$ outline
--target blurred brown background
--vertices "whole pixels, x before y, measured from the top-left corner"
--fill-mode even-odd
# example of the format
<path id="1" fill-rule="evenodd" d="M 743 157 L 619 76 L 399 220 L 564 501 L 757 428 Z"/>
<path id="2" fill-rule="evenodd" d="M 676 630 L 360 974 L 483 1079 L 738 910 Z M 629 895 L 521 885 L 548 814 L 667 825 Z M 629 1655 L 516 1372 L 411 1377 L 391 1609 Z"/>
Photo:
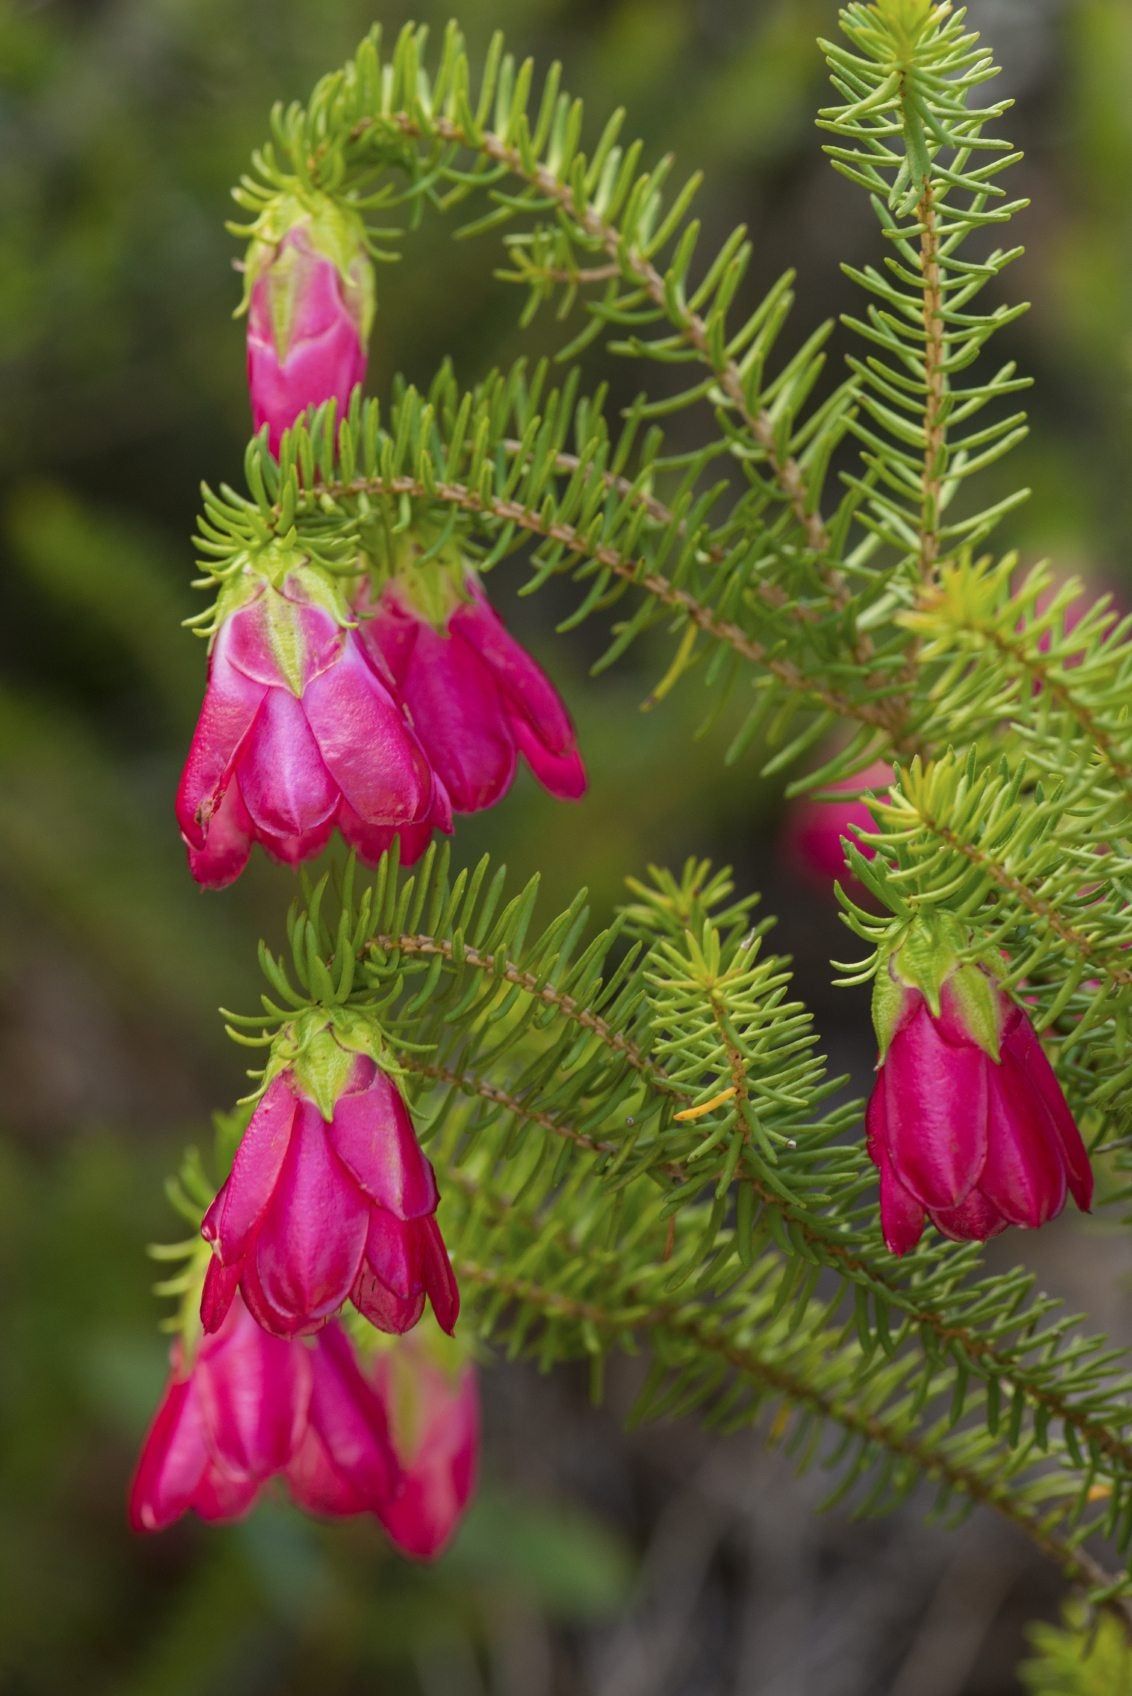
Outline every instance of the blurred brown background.
<path id="1" fill-rule="evenodd" d="M 170 803 L 201 692 L 205 650 L 178 623 L 197 608 L 189 583 L 198 479 L 238 481 L 247 420 L 227 193 L 277 98 L 302 97 L 378 17 L 392 31 L 410 15 L 442 26 L 454 0 L 181 0 L 9 0 L 0 9 L 0 548 L 3 552 L 0 705 L 0 1689 L 4 1696 L 254 1696 L 307 1691 L 449 1696 L 999 1696 L 1014 1689 L 1025 1620 L 1056 1608 L 1058 1584 L 998 1525 L 975 1520 L 955 1535 L 924 1527 L 916 1510 L 867 1525 L 812 1513 L 824 1485 L 746 1439 L 709 1439 L 690 1426 L 622 1434 L 632 1374 L 614 1374 L 609 1407 L 589 1410 L 581 1381 L 498 1368 L 488 1379 L 488 1448 L 482 1497 L 451 1557 L 429 1573 L 398 1565 L 369 1525 L 321 1528 L 274 1504 L 232 1530 L 187 1526 L 142 1543 L 124 1525 L 124 1486 L 164 1371 L 144 1242 L 178 1233 L 160 1184 L 211 1111 L 241 1093 L 242 1057 L 223 1037 L 215 1005 L 255 1006 L 255 936 L 278 937 L 291 878 L 260 862 L 224 896 L 200 896 L 185 872 Z M 1132 243 L 1132 9 L 1125 0 L 972 0 L 969 17 L 996 47 L 1016 106 L 1008 131 L 1027 151 L 1016 178 L 1035 203 L 1017 229 L 1029 252 L 1007 280 L 1035 309 L 1009 332 L 1010 350 L 1036 378 L 1033 437 L 1000 474 L 1036 489 L 1006 540 L 1108 584 L 1126 576 Z M 757 246 L 749 292 L 797 264 L 799 301 L 788 344 L 853 301 L 837 263 L 878 252 L 869 207 L 824 164 L 812 118 L 826 91 L 815 37 L 836 27 L 833 0 L 464 0 L 458 12 L 475 51 L 500 26 L 517 52 L 565 59 L 567 85 L 586 97 L 594 130 L 620 102 L 652 147 L 709 172 L 701 206 L 710 240 L 747 221 Z M 745 886 L 763 888 L 837 1068 L 867 1073 L 863 999 L 829 989 L 827 959 L 843 949 L 833 907 L 794 881 L 776 848 L 782 803 L 751 763 L 725 770 L 726 725 L 693 742 L 706 700 L 694 675 L 655 713 L 640 712 L 657 655 L 587 683 L 588 637 L 553 639 L 554 596 L 515 602 L 516 569 L 495 575 L 492 592 L 571 697 L 593 778 L 584 814 L 565 814 L 526 781 L 497 813 L 462 827 L 460 853 L 500 852 L 519 874 L 544 869 L 547 912 L 585 876 L 600 914 L 618 897 L 624 873 L 700 852 L 734 863 Z M 383 271 L 370 387 L 384 391 L 395 368 L 424 383 L 445 354 L 467 380 L 519 351 L 516 298 L 490 275 L 499 251 L 489 238 L 455 248 L 436 221 L 408 240 L 403 264 Z M 1049 1282 L 1119 1331 L 1127 1317 L 1118 1238 L 1067 1220 L 1021 1248 Z M 635 393 L 640 373 L 613 367 L 614 401 Z M 554 345 L 549 315 L 524 345 Z"/>

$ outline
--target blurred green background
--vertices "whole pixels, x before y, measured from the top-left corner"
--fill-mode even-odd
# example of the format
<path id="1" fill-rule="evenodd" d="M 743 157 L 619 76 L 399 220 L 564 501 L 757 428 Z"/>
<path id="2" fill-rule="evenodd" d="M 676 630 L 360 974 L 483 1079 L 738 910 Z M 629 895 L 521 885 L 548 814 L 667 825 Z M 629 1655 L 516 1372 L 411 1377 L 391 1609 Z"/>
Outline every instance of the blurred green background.
<path id="1" fill-rule="evenodd" d="M 198 480 L 237 479 L 248 422 L 228 194 L 276 98 L 302 97 L 378 17 L 392 31 L 411 15 L 442 26 L 452 0 L 420 0 L 413 12 L 379 0 L 9 0 L 0 5 L 0 543 L 3 571 L 0 779 L 0 1690 L 7 1696 L 335 1693 L 842 1696 L 993 1696 L 1013 1688 L 1022 1619 L 1051 1608 L 1056 1586 L 994 1526 L 971 1526 L 956 1540 L 922 1530 L 914 1513 L 866 1530 L 809 1515 L 819 1490 L 740 1437 L 723 1443 L 683 1429 L 621 1437 L 615 1413 L 588 1410 L 580 1383 L 493 1369 L 487 1385 L 488 1452 L 483 1496 L 453 1554 L 431 1573 L 398 1565 L 369 1526 L 322 1529 L 273 1504 L 230 1531 L 186 1525 L 149 1542 L 130 1536 L 123 1514 L 125 1484 L 165 1369 L 143 1244 L 176 1231 L 160 1189 L 184 1142 L 242 1090 L 242 1055 L 224 1040 L 215 1006 L 254 1006 L 256 935 L 278 937 L 291 877 L 260 862 L 224 896 L 198 894 L 186 873 L 170 804 L 203 686 L 204 647 L 186 632 Z M 1034 435 L 1006 472 L 1036 489 L 1008 541 L 1117 588 L 1126 571 L 1132 252 L 1132 10 L 1126 0 L 972 0 L 970 18 L 999 50 L 1032 205 L 1017 234 L 1029 251 L 1008 282 L 1035 303 L 1007 349 L 1035 376 Z M 811 118 L 825 90 L 815 36 L 834 30 L 833 0 L 467 0 L 459 15 L 475 51 L 501 26 L 516 51 L 561 59 L 596 128 L 618 103 L 651 146 L 708 171 L 701 207 L 709 240 L 746 221 L 757 249 L 747 293 L 797 264 L 799 301 L 789 341 L 853 300 L 836 262 L 877 252 L 869 208 L 825 166 Z M 602 912 L 642 864 L 710 852 L 764 891 L 838 1069 L 866 1067 L 859 1000 L 829 990 L 826 962 L 842 941 L 832 907 L 795 882 L 776 844 L 782 805 L 751 764 L 724 770 L 725 725 L 694 742 L 705 699 L 694 674 L 656 712 L 641 713 L 657 654 L 590 684 L 587 636 L 553 639 L 554 595 L 517 603 L 515 569 L 493 576 L 491 591 L 570 696 L 593 777 L 583 810 L 564 812 L 526 780 L 496 813 L 461 827 L 460 853 L 500 852 L 519 874 L 545 871 L 547 912 L 585 877 Z M 499 251 L 489 237 L 456 248 L 436 221 L 408 240 L 403 265 L 383 271 L 370 386 L 383 393 L 395 369 L 425 383 L 445 355 L 468 381 L 518 350 L 516 298 L 490 275 Z M 1070 1290 L 1112 1282 L 1108 1246 L 1052 1234 L 1050 1277 Z M 639 372 L 613 368 L 615 402 L 635 393 Z M 549 315 L 525 341 L 532 353 L 554 344 Z"/>

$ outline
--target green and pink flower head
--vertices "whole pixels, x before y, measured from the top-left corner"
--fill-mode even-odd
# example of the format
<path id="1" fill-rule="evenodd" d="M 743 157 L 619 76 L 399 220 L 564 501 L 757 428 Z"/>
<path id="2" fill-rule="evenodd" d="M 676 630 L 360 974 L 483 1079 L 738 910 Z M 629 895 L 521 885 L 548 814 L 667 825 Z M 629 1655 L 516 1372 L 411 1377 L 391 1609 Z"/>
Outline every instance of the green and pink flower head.
<path id="1" fill-rule="evenodd" d="M 336 576 L 286 539 L 266 542 L 223 587 L 217 606 L 204 702 L 177 794 L 176 813 L 194 877 L 207 887 L 222 887 L 240 874 L 256 841 L 273 857 L 291 865 L 321 851 L 336 828 L 363 859 L 375 864 L 399 831 L 420 827 L 401 851 L 406 863 L 423 850 L 433 827 L 451 829 L 449 800 L 397 698 L 394 682 L 380 655 L 360 640 Z"/>
<path id="2" fill-rule="evenodd" d="M 459 1310 L 458 1292 L 436 1217 L 439 1195 L 432 1167 L 420 1148 L 390 1059 L 371 1021 L 349 1008 L 311 1009 L 282 1030 L 273 1045 L 264 1090 L 233 1160 L 230 1174 L 204 1217 L 201 1233 L 214 1251 L 202 1291 L 201 1318 L 206 1333 L 219 1332 L 238 1293 L 261 1327 L 282 1338 L 312 1333 L 328 1323 L 348 1302 L 383 1332 L 402 1333 L 418 1323 L 428 1300 L 442 1329 L 452 1332 Z"/>
<path id="3" fill-rule="evenodd" d="M 283 434 L 305 410 L 335 399 L 341 417 L 355 388 L 364 381 L 376 296 L 373 267 L 366 248 L 364 227 L 355 212 L 314 191 L 280 195 L 261 213 L 245 262 L 245 304 L 247 311 L 247 373 L 254 428 L 267 427 L 270 450 L 276 454 Z"/>
<path id="4" fill-rule="evenodd" d="M 1057 1079 L 1029 1019 L 984 965 L 963 961 L 960 928 L 949 920 L 918 921 L 881 963 L 875 985 L 872 1010 L 880 1049 L 877 1081 L 868 1104 L 866 1123 L 869 1152 L 879 1171 L 882 1229 L 890 1251 L 903 1255 L 916 1245 L 929 1218 L 944 1234 L 958 1240 L 985 1240 L 1012 1225 L 1035 1229 L 1059 1213 L 1069 1193 L 1084 1211 L 1091 1206 L 1093 1183 L 1087 1152 Z"/>

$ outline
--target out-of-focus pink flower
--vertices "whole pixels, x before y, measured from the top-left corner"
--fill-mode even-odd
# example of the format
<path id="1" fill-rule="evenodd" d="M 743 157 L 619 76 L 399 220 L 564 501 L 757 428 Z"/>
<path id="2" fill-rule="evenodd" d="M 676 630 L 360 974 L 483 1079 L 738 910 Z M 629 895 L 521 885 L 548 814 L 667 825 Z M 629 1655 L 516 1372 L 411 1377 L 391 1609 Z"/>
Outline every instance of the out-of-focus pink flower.
<path id="1" fill-rule="evenodd" d="M 449 1542 L 466 1508 L 475 1483 L 480 1437 L 479 1399 L 474 1365 L 468 1360 L 450 1366 L 417 1332 L 378 1353 L 372 1379 L 385 1409 L 392 1440 L 401 1472 L 399 1489 L 376 1510 L 386 1531 L 402 1552 L 422 1560 L 434 1559 Z"/>
<path id="2" fill-rule="evenodd" d="M 336 399 L 341 417 L 355 387 L 364 381 L 374 295 L 372 266 L 362 244 L 360 226 L 349 224 L 330 208 L 315 219 L 300 214 L 277 242 L 257 240 L 249 252 L 247 266 L 250 284 L 247 330 L 247 370 L 254 429 L 268 425 L 270 450 L 277 454 L 281 436 L 304 410 Z"/>
<path id="3" fill-rule="evenodd" d="M 162 1530 L 191 1508 L 204 1520 L 234 1520 L 249 1510 L 264 1482 L 285 1468 L 296 1451 L 307 1424 L 311 1395 L 311 1353 L 263 1332 L 237 1298 L 216 1334 L 202 1338 L 191 1362 L 179 1339 L 172 1348 L 172 1374 L 144 1444 L 130 1491 L 129 1512 L 132 1525 L 139 1531 Z"/>
<path id="4" fill-rule="evenodd" d="M 362 639 L 369 651 L 387 665 L 432 765 L 456 812 L 471 812 L 494 805 L 509 790 L 521 754 L 541 784 L 556 797 L 575 800 L 585 792 L 586 778 L 571 720 L 554 686 L 498 618 L 473 571 L 461 566 L 457 570 L 433 563 L 432 597 L 415 591 L 412 568 L 387 581 L 376 600 L 367 588 L 356 601 Z"/>
<path id="5" fill-rule="evenodd" d="M 172 1374 L 145 1442 L 130 1492 L 129 1515 L 136 1531 L 160 1531 L 191 1509 L 205 1520 L 231 1520 L 246 1514 L 269 1479 L 284 1476 L 297 1503 L 311 1513 L 342 1516 L 381 1510 L 400 1488 L 400 1469 L 391 1446 L 384 1402 L 362 1371 L 346 1332 L 334 1321 L 311 1339 L 282 1340 L 261 1329 L 237 1295 L 217 1333 L 203 1335 L 190 1364 L 179 1339 L 172 1350 Z"/>
<path id="6" fill-rule="evenodd" d="M 219 1328 L 238 1287 L 257 1322 L 278 1336 L 297 1336 L 317 1330 L 349 1299 L 380 1330 L 401 1333 L 415 1325 L 429 1299 L 440 1325 L 451 1333 L 459 1311 L 459 1296 L 435 1214 L 439 1199 L 432 1167 L 421 1151 L 396 1082 L 368 1055 L 343 1049 L 329 1026 L 305 1039 L 298 1057 L 272 1078 L 243 1137 L 228 1177 L 205 1216 L 201 1232 L 214 1249 L 202 1296 L 201 1319 L 207 1332 Z"/>
<path id="7" fill-rule="evenodd" d="M 913 982 L 902 953 L 883 970 L 873 1008 L 882 1050 L 878 1077 L 867 1109 L 868 1150 L 880 1173 L 881 1222 L 886 1242 L 893 1254 L 904 1254 L 917 1244 L 928 1217 L 947 1237 L 983 1241 L 1011 1225 L 1036 1229 L 1061 1211 L 1068 1190 L 1083 1211 L 1091 1206 L 1093 1179 L 1087 1153 L 1065 1097 L 1026 1014 L 977 966 L 956 966 L 942 976 L 935 1013 L 924 990 Z"/>
<path id="8" fill-rule="evenodd" d="M 276 859 L 293 864 L 321 850 L 336 826 L 364 858 L 375 860 L 399 827 L 422 827 L 405 845 L 406 862 L 423 849 L 433 826 L 452 828 L 447 798 L 392 692 L 391 680 L 382 662 L 313 595 L 324 592 L 299 569 L 281 575 L 281 588 L 265 579 L 250 598 L 222 617 L 213 641 L 205 698 L 176 797 L 176 813 L 195 879 L 206 887 L 221 888 L 239 875 L 256 840 Z"/>
<path id="9" fill-rule="evenodd" d="M 885 762 L 875 762 L 860 773 L 831 785 L 832 790 L 848 792 L 848 798 L 817 799 L 806 797 L 794 802 L 788 811 L 781 844 L 789 863 L 827 889 L 835 880 L 845 881 L 849 875 L 842 838 L 853 840 L 866 858 L 871 859 L 876 851 L 859 840 L 860 833 L 874 829 L 874 820 L 865 800 L 854 794 L 864 789 L 885 790 L 893 781 L 893 768 Z"/>

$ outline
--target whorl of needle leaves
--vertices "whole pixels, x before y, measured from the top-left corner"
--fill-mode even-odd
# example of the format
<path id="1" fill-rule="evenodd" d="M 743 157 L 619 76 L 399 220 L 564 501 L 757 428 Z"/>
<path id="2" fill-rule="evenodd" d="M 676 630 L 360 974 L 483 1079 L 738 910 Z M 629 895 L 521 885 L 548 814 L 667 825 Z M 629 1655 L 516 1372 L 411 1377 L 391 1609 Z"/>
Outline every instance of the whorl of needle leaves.
<path id="1" fill-rule="evenodd" d="M 848 925 L 869 947 L 849 977 L 864 977 L 912 914 L 943 906 L 968 926 L 971 956 L 995 964 L 1058 1041 L 1056 1061 L 1079 1119 L 1105 1132 L 1132 1079 L 1128 811 L 1132 780 L 1132 624 L 1101 603 L 1074 627 L 1047 570 L 975 554 L 1024 491 L 980 505 L 977 476 L 1020 438 L 1019 373 L 984 359 L 991 336 L 1021 308 L 983 299 L 1018 250 L 992 248 L 989 235 L 1018 209 L 997 180 L 1017 156 L 993 132 L 1006 104 L 978 104 L 994 67 L 957 10 L 925 0 L 845 7 L 842 45 L 824 45 L 840 103 L 821 113 L 835 166 L 871 195 L 887 255 L 852 273 L 868 298 L 843 376 L 825 373 L 828 324 L 783 353 L 791 277 L 754 302 L 743 294 L 751 247 L 742 229 L 705 257 L 692 209 L 696 180 L 671 190 L 668 159 L 647 170 L 616 116 L 587 150 L 580 104 L 493 45 L 477 76 L 453 28 L 431 60 L 424 31 L 406 28 L 386 55 L 378 31 L 302 105 L 282 109 L 237 196 L 253 220 L 278 191 L 337 195 L 364 218 L 376 259 L 396 257 L 404 224 L 479 202 L 457 234 L 498 227 L 506 247 L 503 276 L 525 287 L 524 321 L 552 302 L 567 325 L 563 357 L 599 338 L 655 385 L 612 427 L 604 397 L 519 364 L 464 391 L 445 370 L 425 394 L 399 384 L 389 405 L 356 401 L 344 422 L 325 409 L 289 433 L 277 464 L 259 442 L 247 452 L 247 493 L 206 491 L 200 538 L 206 587 L 243 568 L 251 552 L 282 536 L 337 573 L 382 560 L 405 530 L 439 548 L 456 539 L 486 571 L 522 551 L 532 588 L 561 573 L 581 587 L 572 623 L 611 615 L 610 665 L 646 630 L 673 642 L 657 695 L 698 666 L 715 709 L 740 686 L 749 705 L 728 757 L 760 747 L 766 772 L 791 772 L 793 790 L 854 774 L 879 755 L 898 764 L 892 792 L 877 803 L 876 859 L 852 858 L 881 911 L 843 899 Z M 435 853 L 408 879 L 387 863 L 356 900 L 350 873 L 332 918 L 325 882 L 292 914 L 287 961 L 263 953 L 271 996 L 233 1032 L 255 1043 L 310 1000 L 369 1006 L 417 1083 L 461 1276 L 485 1330 L 547 1363 L 627 1348 L 648 1351 L 641 1414 L 696 1410 L 726 1425 L 769 1412 L 771 1434 L 832 1465 L 859 1502 L 879 1508 L 927 1478 L 951 1507 L 984 1501 L 1017 1523 L 1101 1600 L 1128 1587 L 1098 1567 L 1094 1538 L 1113 1546 L 1123 1568 L 1132 1540 L 1131 1383 L 1110 1351 L 1017 1271 L 980 1277 L 977 1251 L 934 1240 L 898 1266 L 881 1245 L 856 1104 L 840 1105 L 786 971 L 726 879 L 697 864 L 638 886 L 611 929 L 587 940 L 582 897 L 532 941 L 533 885 L 511 898 L 487 862 L 452 879 Z M 836 729 L 845 733 L 817 771 L 795 770 Z"/>

